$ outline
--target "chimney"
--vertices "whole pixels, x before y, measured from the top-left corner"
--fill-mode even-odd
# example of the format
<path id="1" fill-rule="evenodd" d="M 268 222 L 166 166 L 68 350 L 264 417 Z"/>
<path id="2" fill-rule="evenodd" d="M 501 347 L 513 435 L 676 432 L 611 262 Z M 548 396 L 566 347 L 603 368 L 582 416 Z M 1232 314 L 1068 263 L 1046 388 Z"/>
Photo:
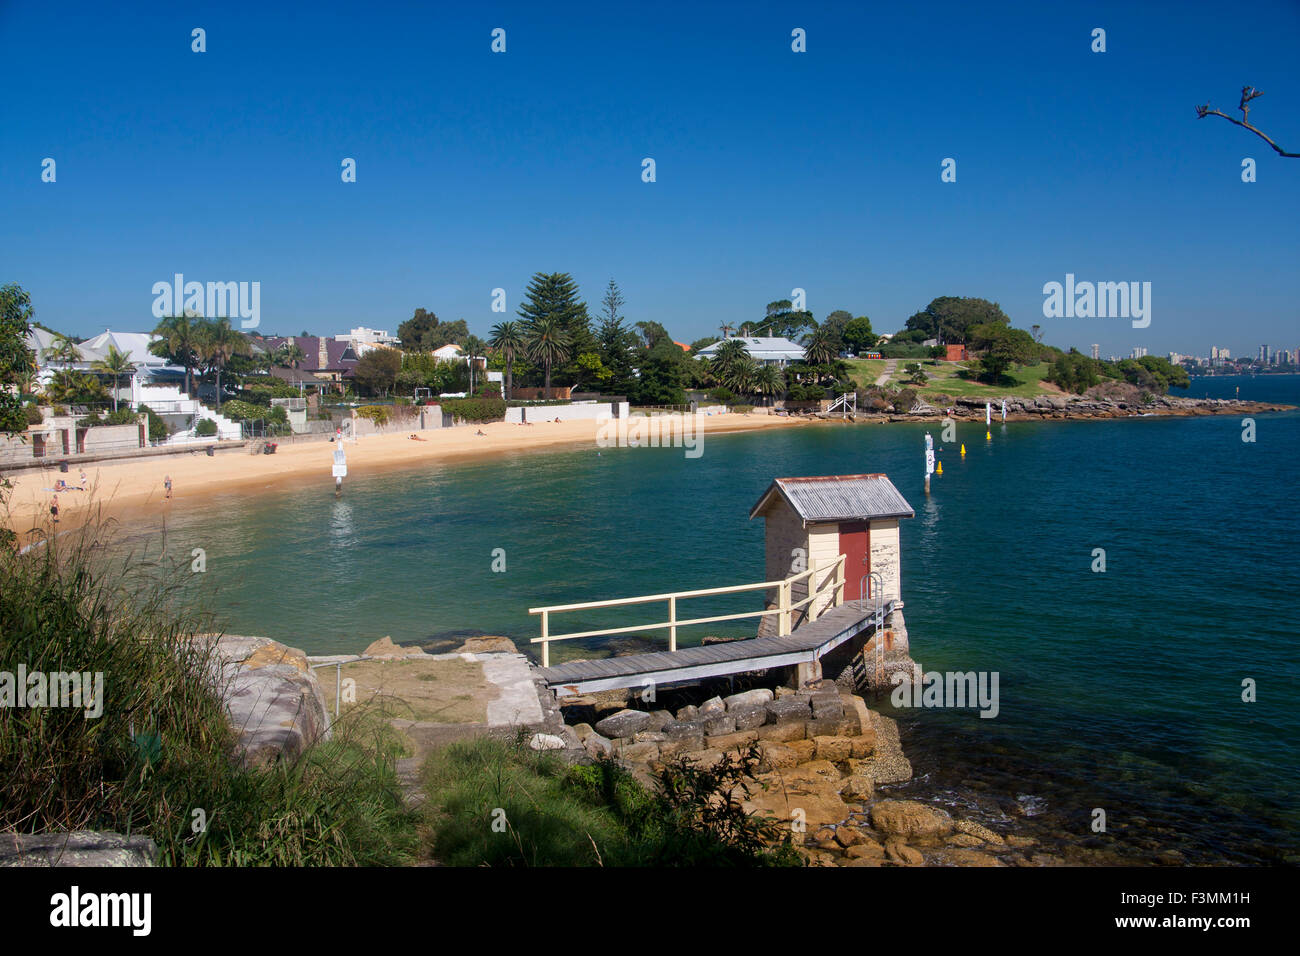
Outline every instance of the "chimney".
<path id="1" fill-rule="evenodd" d="M 323 336 L 318 339 L 318 368 L 322 370 L 326 369 L 329 363 L 327 343 L 327 339 Z"/>

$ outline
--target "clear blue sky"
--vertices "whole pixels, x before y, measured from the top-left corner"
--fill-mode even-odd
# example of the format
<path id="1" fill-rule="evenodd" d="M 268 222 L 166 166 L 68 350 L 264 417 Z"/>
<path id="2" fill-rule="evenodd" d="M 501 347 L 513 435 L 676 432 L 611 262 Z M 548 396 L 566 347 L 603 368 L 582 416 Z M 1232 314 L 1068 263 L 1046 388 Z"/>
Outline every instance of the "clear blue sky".
<path id="1" fill-rule="evenodd" d="M 974 295 L 998 301 L 1019 327 L 1043 323 L 1048 343 L 1125 355 L 1132 346 L 1205 354 L 1213 343 L 1253 354 L 1259 344 L 1300 346 L 1300 159 L 1280 159 L 1262 141 L 1216 117 L 1197 121 L 1193 106 L 1206 101 L 1233 114 L 1243 83 L 1265 89 L 1250 116 L 1286 148 L 1300 152 L 1300 6 L 1294 2 L 803 4 L 124 3 L 0 1 L 0 282 L 17 281 L 31 292 L 39 321 L 77 335 L 151 327 L 152 284 L 180 272 L 193 281 L 260 281 L 263 332 L 336 334 L 359 324 L 393 330 L 419 306 L 488 334 L 492 288 L 505 287 L 511 316 L 533 271 L 571 271 L 594 312 L 607 279 L 619 280 L 630 320 L 658 320 L 683 342 L 762 315 L 766 303 L 802 286 L 818 320 L 837 307 L 870 316 L 877 331 L 893 331 L 936 295 Z M 1152 326 L 1136 331 L 1126 319 L 1042 319 L 1043 284 L 1071 273 L 1092 281 L 1151 281 Z M 507 29 L 507 53 L 489 52 L 492 28 Z M 340 182 L 342 158 L 357 159 L 358 183 Z M 1241 183 L 1241 160 L 1257 159 L 1258 183 Z M 191 28 L 207 30 L 207 53 L 191 53 Z M 957 183 L 940 183 L 943 158 L 957 159 Z M 1107 53 L 1090 52 L 1092 28 L 1107 30 Z M 791 52 L 792 28 L 806 29 L 808 53 Z M 656 159 L 657 183 L 641 182 L 641 158 Z M 57 160 L 57 183 L 40 182 L 43 158 Z"/>

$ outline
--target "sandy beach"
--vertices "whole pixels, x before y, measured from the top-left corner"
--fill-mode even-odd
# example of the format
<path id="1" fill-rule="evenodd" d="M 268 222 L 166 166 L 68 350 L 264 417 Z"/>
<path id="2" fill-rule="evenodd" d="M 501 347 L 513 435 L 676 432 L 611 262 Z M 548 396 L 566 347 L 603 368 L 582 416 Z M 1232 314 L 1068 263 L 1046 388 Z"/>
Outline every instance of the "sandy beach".
<path id="1" fill-rule="evenodd" d="M 326 440 L 295 443 L 282 442 L 274 455 L 250 454 L 244 449 L 207 456 L 198 445 L 195 452 L 71 466 L 69 474 L 60 473 L 54 458 L 48 468 L 17 470 L 7 475 L 13 486 L 5 522 L 14 531 L 24 532 L 48 520 L 54 485 L 60 478 L 72 485 L 80 484 L 79 470 L 86 473 L 86 490 L 58 493 L 60 529 L 75 527 L 98 508 L 103 516 L 128 517 L 135 509 L 158 506 L 164 499 L 164 479 L 169 476 L 173 484 L 171 508 L 238 488 L 251 492 L 292 483 L 317 486 L 327 494 L 332 487 L 331 468 L 334 445 Z M 416 467 L 423 463 L 479 459 L 493 455 L 569 446 L 595 445 L 600 424 L 593 421 L 545 422 L 524 426 L 504 422 L 420 432 L 421 441 L 411 440 L 408 433 L 365 436 L 345 444 L 348 466 L 347 482 L 393 468 Z M 699 419 L 704 432 L 725 433 L 797 425 L 801 420 L 765 415 L 722 414 Z"/>

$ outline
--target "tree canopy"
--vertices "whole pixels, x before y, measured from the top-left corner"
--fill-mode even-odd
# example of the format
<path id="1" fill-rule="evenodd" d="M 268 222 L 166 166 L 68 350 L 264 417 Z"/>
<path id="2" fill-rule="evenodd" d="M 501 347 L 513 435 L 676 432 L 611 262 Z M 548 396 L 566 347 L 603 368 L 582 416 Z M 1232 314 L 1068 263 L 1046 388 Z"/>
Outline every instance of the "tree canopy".
<path id="1" fill-rule="evenodd" d="M 905 326 L 906 331 L 923 333 L 909 338 L 918 341 L 933 338 L 949 343 L 970 343 L 971 330 L 977 325 L 1009 325 L 1010 320 L 997 304 L 981 298 L 943 296 L 932 300 L 926 308 L 910 317 Z"/>
<path id="2" fill-rule="evenodd" d="M 411 318 L 398 326 L 397 335 L 404 350 L 415 351 L 432 351 L 450 343 L 461 344 L 469 334 L 466 321 L 462 319 L 450 322 L 442 322 L 434 313 L 418 307 Z"/>

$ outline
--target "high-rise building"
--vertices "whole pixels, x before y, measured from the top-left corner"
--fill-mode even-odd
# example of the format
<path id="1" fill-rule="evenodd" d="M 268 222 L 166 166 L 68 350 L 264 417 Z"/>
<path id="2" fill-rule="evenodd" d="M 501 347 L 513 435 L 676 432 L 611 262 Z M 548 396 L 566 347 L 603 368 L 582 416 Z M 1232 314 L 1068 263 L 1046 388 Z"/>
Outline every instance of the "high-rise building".
<path id="1" fill-rule="evenodd" d="M 1100 348 L 1099 344 L 1091 344 L 1091 355 L 1092 359 L 1097 360 L 1099 359 L 1099 352 Z"/>
<path id="2" fill-rule="evenodd" d="M 1130 358 L 1136 359 L 1147 356 L 1148 352 L 1147 348 L 1143 347 L 1134 347 L 1131 352 Z"/>
<path id="3" fill-rule="evenodd" d="M 1266 345 L 1259 346 L 1258 361 L 1262 364 L 1269 364 L 1271 353 L 1270 347 Z"/>

